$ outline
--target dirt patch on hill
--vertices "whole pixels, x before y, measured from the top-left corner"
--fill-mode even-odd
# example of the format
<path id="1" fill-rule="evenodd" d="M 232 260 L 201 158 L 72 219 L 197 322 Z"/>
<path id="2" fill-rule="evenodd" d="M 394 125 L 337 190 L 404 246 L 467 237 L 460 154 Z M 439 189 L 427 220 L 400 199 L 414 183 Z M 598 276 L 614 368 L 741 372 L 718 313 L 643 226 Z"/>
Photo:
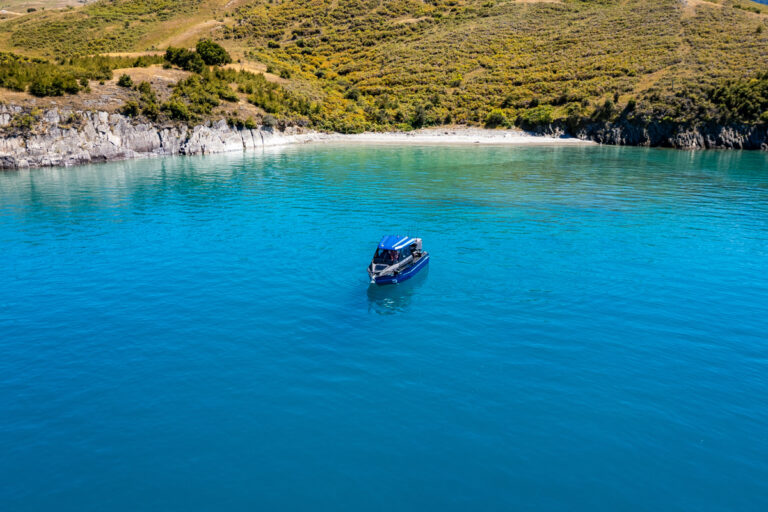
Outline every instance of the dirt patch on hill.
<path id="1" fill-rule="evenodd" d="M 135 68 L 115 69 L 113 73 L 113 79 L 109 81 L 116 83 L 120 75 L 125 74 L 129 75 L 134 82 L 138 83 L 142 81 L 147 81 L 154 85 L 160 86 L 169 84 L 173 85 L 180 80 L 189 77 L 192 73 L 174 68 L 166 69 L 159 65 L 154 65 L 144 68 Z"/>
<path id="2" fill-rule="evenodd" d="M 683 0 L 683 17 L 691 17 L 696 15 L 696 9 L 700 6 L 704 6 L 716 8 L 722 8 L 721 4 L 705 0 Z"/>
<path id="3" fill-rule="evenodd" d="M 113 57 L 127 57 L 136 58 L 144 56 L 153 56 L 164 55 L 165 51 L 161 51 L 149 51 L 127 52 L 115 52 L 99 54 L 104 56 Z"/>

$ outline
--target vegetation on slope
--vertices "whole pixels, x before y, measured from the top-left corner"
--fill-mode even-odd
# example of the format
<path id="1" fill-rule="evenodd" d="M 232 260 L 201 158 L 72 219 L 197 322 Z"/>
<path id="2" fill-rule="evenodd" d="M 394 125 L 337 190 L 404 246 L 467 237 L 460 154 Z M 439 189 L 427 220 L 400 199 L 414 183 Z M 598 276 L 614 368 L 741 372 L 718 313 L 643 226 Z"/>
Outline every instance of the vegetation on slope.
<path id="1" fill-rule="evenodd" d="M 660 120 L 685 123 L 722 117 L 717 105 L 709 101 L 708 91 L 726 79 L 747 79 L 768 68 L 768 36 L 765 16 L 726 5 L 691 0 L 687 6 L 677 0 L 624 1 L 566 1 L 550 3 L 436 0 L 426 3 L 409 0 L 385 2 L 358 0 L 272 3 L 260 0 L 237 9 L 236 22 L 225 30 L 222 37 L 246 42 L 253 58 L 290 71 L 293 77 L 319 77 L 329 97 L 340 94 L 354 100 L 338 129 L 383 128 L 405 123 L 414 126 L 449 123 L 517 124 L 528 128 L 558 120 L 615 120 L 623 116 L 642 122 Z"/>
<path id="2" fill-rule="evenodd" d="M 15 91 L 26 91 L 36 96 L 60 96 L 64 94 L 74 94 L 88 87 L 89 80 L 109 80 L 112 76 L 112 70 L 127 67 L 144 67 L 158 62 L 157 58 L 148 56 L 136 58 L 100 57 L 77 57 L 51 62 L 45 59 L 23 57 L 9 53 L 0 52 L 0 86 Z"/>
<path id="3" fill-rule="evenodd" d="M 765 85 L 768 68 L 768 9 L 743 0 L 564 0 L 544 2 L 503 0 L 243 0 L 228 2 L 209 0 L 102 0 L 75 10 L 32 14 L 0 23 L 0 40 L 16 51 L 60 57 L 111 51 L 144 50 L 148 32 L 159 32 L 190 16 L 217 21 L 211 36 L 246 61 L 262 64 L 281 80 L 243 72 L 231 76 L 222 69 L 210 71 L 207 65 L 227 63 L 217 48 L 201 41 L 196 50 L 169 48 L 168 61 L 197 75 L 177 85 L 173 96 L 191 118 L 210 115 L 229 90 L 238 90 L 267 113 L 324 129 L 349 132 L 460 123 L 532 128 L 558 121 L 574 130 L 591 122 L 745 123 L 766 122 Z M 184 118 L 181 108 L 171 117 Z"/>
<path id="4" fill-rule="evenodd" d="M 135 47 L 144 35 L 161 27 L 164 22 L 192 14 L 202 5 L 202 0 L 101 0 L 75 9 L 37 11 L 3 23 L 0 27 L 0 34 L 5 32 L 10 45 L 14 51 L 33 52 L 43 56 L 58 57 L 127 51 Z"/>

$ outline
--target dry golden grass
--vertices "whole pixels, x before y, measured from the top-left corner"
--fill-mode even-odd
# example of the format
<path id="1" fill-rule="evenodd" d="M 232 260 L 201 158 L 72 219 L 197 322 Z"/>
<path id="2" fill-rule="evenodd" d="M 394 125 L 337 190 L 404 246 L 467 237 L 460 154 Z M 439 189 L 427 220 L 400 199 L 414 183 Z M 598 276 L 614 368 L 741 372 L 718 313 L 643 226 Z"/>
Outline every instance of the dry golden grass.
<path id="1" fill-rule="evenodd" d="M 32 8 L 37 10 L 48 9 L 58 9 L 71 6 L 74 7 L 82 6 L 86 2 L 79 0 L 0 0 L 0 10 L 8 10 L 26 14 L 28 8 Z"/>
<path id="2" fill-rule="evenodd" d="M 200 15 L 172 23 L 164 24 L 162 32 L 162 38 L 158 33 L 153 33 L 144 38 L 139 44 L 148 47 L 164 49 L 170 46 L 188 48 L 193 48 L 198 40 L 211 37 L 216 27 L 223 24 L 216 20 L 207 19 L 207 15 Z"/>
<path id="3" fill-rule="evenodd" d="M 257 74 L 263 74 L 267 81 L 283 85 L 289 85 L 289 80 L 282 78 L 272 73 L 266 73 L 267 66 L 262 63 L 245 61 L 247 62 L 235 62 L 225 65 L 224 68 L 230 69 L 246 71 Z"/>

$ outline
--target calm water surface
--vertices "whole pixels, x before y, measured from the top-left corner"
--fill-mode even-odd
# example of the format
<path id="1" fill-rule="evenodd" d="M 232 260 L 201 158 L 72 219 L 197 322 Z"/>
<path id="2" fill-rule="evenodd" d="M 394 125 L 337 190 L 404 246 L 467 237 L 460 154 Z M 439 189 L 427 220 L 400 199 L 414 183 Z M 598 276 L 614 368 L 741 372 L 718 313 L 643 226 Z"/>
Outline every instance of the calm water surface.
<path id="1" fill-rule="evenodd" d="M 689 510 L 768 510 L 768 154 L 756 152 L 686 152 L 605 147 L 492 147 L 304 146 L 245 155 L 147 160 L 86 167 L 0 173 L 0 509 L 9 511 L 264 510 Z M 408 283 L 385 289 L 369 288 L 365 270 L 379 237 L 390 232 L 422 236 L 432 256 L 429 272 Z"/>

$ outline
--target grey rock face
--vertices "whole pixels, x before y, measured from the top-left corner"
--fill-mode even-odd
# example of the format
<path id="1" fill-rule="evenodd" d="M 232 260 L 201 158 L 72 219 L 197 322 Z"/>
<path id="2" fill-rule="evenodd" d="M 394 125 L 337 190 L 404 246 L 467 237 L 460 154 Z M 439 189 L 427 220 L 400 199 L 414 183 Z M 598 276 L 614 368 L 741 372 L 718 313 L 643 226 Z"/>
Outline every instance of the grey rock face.
<path id="1" fill-rule="evenodd" d="M 32 118 L 19 107 L 0 105 L 0 169 L 52 166 L 69 166 L 92 162 L 106 161 L 147 156 L 208 154 L 259 149 L 267 145 L 285 144 L 299 141 L 295 132 L 274 132 L 270 129 L 241 130 L 229 127 L 224 120 L 213 123 L 191 127 L 171 125 L 163 126 L 137 122 L 123 115 L 104 112 L 63 111 L 51 109 Z M 31 125 L 20 122 L 24 116 L 27 122 L 32 119 Z"/>
<path id="2" fill-rule="evenodd" d="M 682 149 L 759 149 L 768 144 L 768 126 L 762 125 L 751 126 L 743 125 L 724 126 L 720 125 L 704 125 L 691 127 L 662 123 L 651 123 L 646 126 L 641 126 L 622 121 L 612 124 L 605 123 L 588 125 L 577 134 L 580 138 L 590 139 L 601 143 L 619 145 L 630 145 L 677 148 Z"/>
<path id="3" fill-rule="evenodd" d="M 665 147 L 681 149 L 763 149 L 768 146 L 768 125 L 709 125 L 687 126 L 673 123 L 653 122 L 644 125 L 632 123 L 624 118 L 614 123 L 602 122 L 591 122 L 580 126 L 572 131 L 559 122 L 535 128 L 535 132 L 543 135 L 558 136 L 567 133 L 584 140 L 591 140 L 602 144 Z"/>

